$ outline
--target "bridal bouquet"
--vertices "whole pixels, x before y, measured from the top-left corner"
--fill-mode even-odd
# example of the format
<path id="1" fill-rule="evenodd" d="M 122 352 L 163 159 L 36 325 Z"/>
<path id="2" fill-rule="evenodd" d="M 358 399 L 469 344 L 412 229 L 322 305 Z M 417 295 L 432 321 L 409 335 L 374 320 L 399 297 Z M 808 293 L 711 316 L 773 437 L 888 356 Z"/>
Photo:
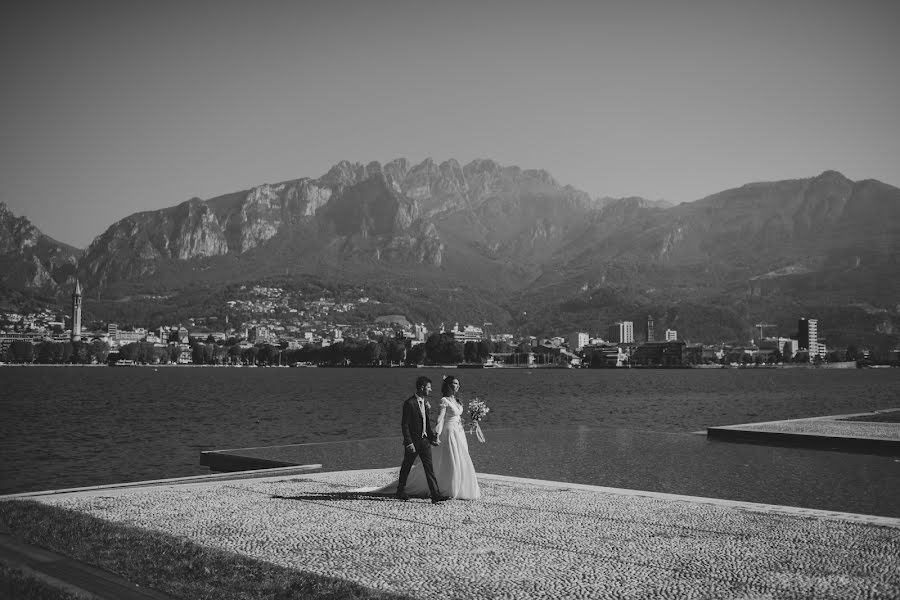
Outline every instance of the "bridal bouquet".
<path id="1" fill-rule="evenodd" d="M 485 439 L 479 423 L 490 411 L 490 409 L 484 401 L 478 400 L 477 395 L 474 399 L 469 401 L 468 406 L 468 414 L 472 423 L 470 433 L 474 433 L 479 441 L 483 443 Z"/>

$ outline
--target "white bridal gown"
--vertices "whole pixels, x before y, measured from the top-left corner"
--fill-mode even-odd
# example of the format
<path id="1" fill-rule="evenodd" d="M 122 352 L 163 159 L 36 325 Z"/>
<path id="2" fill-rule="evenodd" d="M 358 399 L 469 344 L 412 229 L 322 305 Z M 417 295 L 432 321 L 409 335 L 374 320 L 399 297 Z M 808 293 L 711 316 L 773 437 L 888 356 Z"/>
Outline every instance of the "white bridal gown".
<path id="1" fill-rule="evenodd" d="M 431 447 L 433 467 L 440 494 L 457 499 L 471 500 L 480 498 L 481 494 L 474 467 L 469 454 L 467 439 L 461 420 L 463 409 L 460 403 L 449 397 L 443 397 L 440 402 L 440 411 L 435 428 L 440 445 Z M 405 492 L 411 496 L 426 497 L 430 494 L 421 461 L 417 460 L 410 471 Z M 395 480 L 390 484 L 375 491 L 387 493 L 395 493 L 398 481 Z"/>

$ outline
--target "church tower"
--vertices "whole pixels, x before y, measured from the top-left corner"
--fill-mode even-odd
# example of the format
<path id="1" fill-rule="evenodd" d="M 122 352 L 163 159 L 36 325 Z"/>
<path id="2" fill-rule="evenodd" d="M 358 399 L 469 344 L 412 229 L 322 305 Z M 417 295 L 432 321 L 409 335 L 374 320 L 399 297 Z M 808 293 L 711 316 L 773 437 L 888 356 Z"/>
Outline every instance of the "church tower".
<path id="1" fill-rule="evenodd" d="M 71 337 L 72 341 L 80 341 L 81 337 L 81 316 L 82 294 L 82 289 L 79 281 L 76 279 L 75 288 L 72 295 L 72 330 Z"/>

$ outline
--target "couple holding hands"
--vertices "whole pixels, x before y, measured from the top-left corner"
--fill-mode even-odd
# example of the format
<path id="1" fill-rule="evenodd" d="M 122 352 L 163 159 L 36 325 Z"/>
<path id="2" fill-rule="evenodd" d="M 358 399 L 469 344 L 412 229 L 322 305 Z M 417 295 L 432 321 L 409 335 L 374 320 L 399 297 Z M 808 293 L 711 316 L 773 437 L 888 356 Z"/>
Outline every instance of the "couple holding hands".
<path id="1" fill-rule="evenodd" d="M 431 379 L 421 375 L 416 381 L 416 393 L 403 402 L 401 425 L 405 452 L 398 480 L 378 490 L 383 493 L 393 493 L 398 500 L 407 501 L 411 496 L 422 497 L 429 496 L 434 504 L 450 499 L 478 499 L 481 495 L 462 422 L 463 406 L 456 396 L 460 386 L 459 380 L 454 376 L 445 377 L 442 384 L 439 414 L 433 427 L 431 420 L 431 408 L 427 400 L 432 391 Z M 414 466 L 417 456 L 422 464 Z"/>

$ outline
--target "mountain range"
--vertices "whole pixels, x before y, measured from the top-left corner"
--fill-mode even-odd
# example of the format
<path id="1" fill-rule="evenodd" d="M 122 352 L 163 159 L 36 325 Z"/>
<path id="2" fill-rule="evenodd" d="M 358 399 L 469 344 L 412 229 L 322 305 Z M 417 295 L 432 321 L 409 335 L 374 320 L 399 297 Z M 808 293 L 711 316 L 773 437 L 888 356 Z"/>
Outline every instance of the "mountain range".
<path id="1" fill-rule="evenodd" d="M 745 341 L 754 334 L 754 323 L 773 323 L 767 334 L 794 335 L 798 317 L 819 318 L 826 344 L 896 344 L 900 336 L 900 189 L 874 180 L 852 181 L 834 170 L 803 179 L 752 183 L 679 205 L 639 198 L 597 198 L 558 182 L 549 173 L 479 160 L 463 165 L 454 160 L 415 164 L 400 158 L 384 164 L 339 162 L 323 176 L 263 185 L 206 200 L 193 198 L 170 208 L 133 214 L 111 225 L 82 252 L 54 241 L 0 204 L 0 287 L 63 297 L 78 276 L 86 290 L 85 308 L 102 318 L 121 309 L 122 299 L 160 297 L 205 311 L 227 285 L 265 281 L 315 281 L 330 287 L 359 286 L 383 303 L 384 310 L 430 324 L 492 322 L 494 329 L 546 335 L 585 331 L 601 336 L 614 320 L 634 320 L 637 332 L 650 314 L 658 331 L 668 327 L 695 341 Z M 144 318 L 171 310 L 147 301 Z"/>

